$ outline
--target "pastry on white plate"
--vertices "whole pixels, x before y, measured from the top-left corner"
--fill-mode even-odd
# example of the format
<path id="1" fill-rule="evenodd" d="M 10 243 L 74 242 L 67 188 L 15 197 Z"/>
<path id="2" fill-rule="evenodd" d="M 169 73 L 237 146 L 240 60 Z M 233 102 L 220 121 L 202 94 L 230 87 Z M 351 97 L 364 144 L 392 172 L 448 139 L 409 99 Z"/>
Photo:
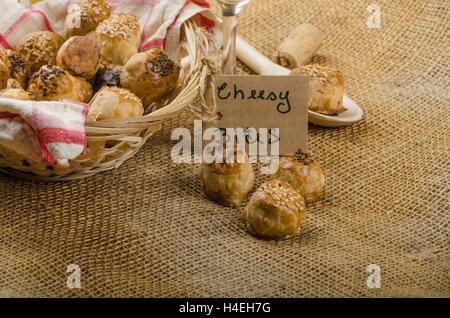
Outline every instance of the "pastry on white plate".
<path id="1" fill-rule="evenodd" d="M 291 75 L 305 75 L 310 77 L 309 86 L 309 95 L 308 106 L 309 110 L 328 115 L 338 114 L 343 112 L 347 109 L 343 105 L 344 85 L 343 76 L 341 72 L 337 70 L 316 65 L 306 65 L 296 69 L 291 72 Z"/>

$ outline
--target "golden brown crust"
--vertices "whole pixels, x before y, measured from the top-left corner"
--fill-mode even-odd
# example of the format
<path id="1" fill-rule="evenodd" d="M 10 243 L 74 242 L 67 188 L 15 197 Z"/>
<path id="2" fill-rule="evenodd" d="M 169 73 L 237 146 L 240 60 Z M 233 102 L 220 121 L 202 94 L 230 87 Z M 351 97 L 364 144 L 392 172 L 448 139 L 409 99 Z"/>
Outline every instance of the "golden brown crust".
<path id="1" fill-rule="evenodd" d="M 301 194 L 286 182 L 278 180 L 271 180 L 262 184 L 255 192 L 250 199 L 243 211 L 242 216 L 250 233 L 260 237 L 274 239 L 285 239 L 295 237 L 300 231 L 300 223 L 304 215 L 306 209 L 304 200 Z"/>
<path id="2" fill-rule="evenodd" d="M 90 85 L 84 78 L 71 76 L 71 74 L 59 67 L 54 65 L 44 65 L 38 72 L 34 73 L 29 82 L 28 91 L 36 94 L 39 100 L 52 101 L 56 101 L 64 99 L 81 102 L 87 102 L 93 93 Z"/>
<path id="3" fill-rule="evenodd" d="M 144 105 L 148 105 L 154 101 L 158 101 L 169 94 L 176 87 L 179 75 L 179 66 L 171 60 L 163 50 L 157 48 L 137 54 L 131 57 L 124 66 L 121 78 L 121 85 L 129 89 L 143 100 Z"/>
<path id="4" fill-rule="evenodd" d="M 75 76 L 79 76 L 87 78 L 92 78 L 96 73 L 99 67 L 100 61 L 100 45 L 96 37 L 92 36 L 73 36 L 66 41 L 60 49 L 56 59 L 58 66 L 66 70 L 71 74 Z"/>
<path id="5" fill-rule="evenodd" d="M 140 31 L 140 27 L 138 23 L 135 15 L 123 13 L 119 13 L 111 15 L 108 19 L 101 22 L 96 29 L 96 32 L 108 36 L 109 38 L 120 37 L 125 39 L 134 37 L 134 35 Z"/>
<path id="6" fill-rule="evenodd" d="M 6 63 L 4 61 L 0 59 L 0 89 L 6 88 L 8 80 L 10 77 L 10 69 Z"/>
<path id="7" fill-rule="evenodd" d="M 99 34 L 101 43 L 101 54 L 102 64 L 117 64 L 122 65 L 125 60 L 137 53 L 140 42 L 140 27 L 136 17 L 133 14 L 119 13 L 112 15 L 108 18 L 104 20 L 97 26 L 96 31 Z"/>
<path id="8" fill-rule="evenodd" d="M 324 175 L 317 161 L 309 155 L 299 150 L 299 151 L 292 155 L 280 157 L 279 164 L 279 168 L 276 173 L 272 175 L 272 179 L 282 180 L 288 183 L 292 186 L 304 196 L 306 202 L 309 203 L 315 200 L 323 194 L 323 190 L 325 183 Z"/>
<path id="9" fill-rule="evenodd" d="M 29 73 L 31 74 L 39 70 L 42 66 L 50 64 L 56 64 L 56 56 L 60 47 L 61 47 L 64 42 L 63 38 L 57 34 L 49 31 L 40 31 L 36 32 L 33 32 L 23 37 L 17 44 L 16 51 L 23 56 L 27 63 Z"/>
<path id="10" fill-rule="evenodd" d="M 1 91 L 0 93 L 0 97 L 4 98 L 8 98 L 22 100 L 36 100 L 36 95 L 33 93 L 25 91 L 24 89 L 20 87 L 21 88 L 7 88 Z"/>
<path id="11" fill-rule="evenodd" d="M 9 77 L 16 80 L 20 83 L 21 87 L 25 88 L 28 76 L 28 71 L 27 64 L 24 57 L 19 53 L 12 50 L 0 49 L 0 60 L 9 68 L 10 72 Z"/>
<path id="12" fill-rule="evenodd" d="M 5 88 L 22 88 L 20 84 L 16 79 L 11 78 L 9 79 L 8 79 L 7 83 L 7 87 Z"/>
<path id="13" fill-rule="evenodd" d="M 104 87 L 98 91 L 91 100 L 89 104 L 89 117 L 91 121 L 107 120 L 112 119 L 127 118 L 143 116 L 142 115 L 144 111 L 142 101 L 136 96 L 127 90 L 125 89 L 114 87 Z"/>
<path id="14" fill-rule="evenodd" d="M 316 65 L 306 65 L 292 71 L 291 74 L 293 75 L 297 74 L 310 76 L 309 91 L 309 110 L 328 115 L 341 113 L 346 110 L 343 105 L 343 98 L 344 90 L 343 77 L 340 71 Z"/>
<path id="15" fill-rule="evenodd" d="M 111 12 L 111 7 L 105 0 L 82 0 L 81 2 L 71 5 L 68 10 L 64 25 L 64 37 L 67 39 L 73 36 L 80 36 L 85 35 L 95 30 L 98 24 L 110 16 Z"/>
<path id="16" fill-rule="evenodd" d="M 221 163 L 209 163 L 203 162 L 200 169 L 200 179 L 205 193 L 208 198 L 225 206 L 238 207 L 246 197 L 253 186 L 254 182 L 254 173 L 248 157 L 244 151 L 244 163 L 238 163 L 238 151 L 236 147 L 232 148 L 229 148 L 222 152 L 224 161 Z M 234 163 L 228 163 L 226 159 L 232 156 L 234 157 Z"/>

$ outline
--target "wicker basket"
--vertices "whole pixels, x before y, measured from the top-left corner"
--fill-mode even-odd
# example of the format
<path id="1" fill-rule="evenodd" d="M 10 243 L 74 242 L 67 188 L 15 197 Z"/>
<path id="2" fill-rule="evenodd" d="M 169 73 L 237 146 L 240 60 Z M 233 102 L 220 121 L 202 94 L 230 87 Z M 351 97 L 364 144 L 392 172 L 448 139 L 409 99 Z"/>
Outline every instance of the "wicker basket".
<path id="1" fill-rule="evenodd" d="M 111 170 L 118 167 L 126 160 L 134 156 L 149 138 L 161 128 L 163 120 L 175 116 L 197 99 L 203 111 L 207 114 L 209 108 L 205 102 L 206 89 L 211 83 L 210 78 L 217 70 L 216 61 L 208 56 L 209 46 L 209 38 L 205 31 L 189 20 L 183 24 L 182 32 L 186 42 L 187 57 L 183 59 L 182 67 L 177 87 L 172 94 L 160 103 L 163 107 L 154 112 L 140 117 L 99 121 L 86 123 L 85 128 L 90 152 L 70 161 L 69 167 L 65 168 L 48 166 L 35 162 L 11 149 L 0 146 L 0 171 L 13 176 L 30 179 L 44 181 L 73 180 L 85 178 L 104 171 Z M 110 147 L 102 147 L 105 141 L 111 141 L 114 145 Z"/>

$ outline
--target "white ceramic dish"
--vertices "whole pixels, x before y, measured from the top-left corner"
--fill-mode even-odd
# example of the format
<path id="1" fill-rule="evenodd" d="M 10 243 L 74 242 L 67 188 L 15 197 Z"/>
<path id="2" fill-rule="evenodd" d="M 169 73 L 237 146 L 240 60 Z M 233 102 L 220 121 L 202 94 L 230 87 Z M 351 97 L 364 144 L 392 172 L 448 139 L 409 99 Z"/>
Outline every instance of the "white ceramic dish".
<path id="1" fill-rule="evenodd" d="M 346 109 L 348 109 L 344 112 L 336 115 L 326 115 L 322 114 L 312 111 L 308 111 L 308 121 L 313 124 L 321 126 L 330 127 L 336 127 L 350 125 L 360 120 L 363 116 L 363 112 L 359 106 L 352 100 L 348 96 L 344 95 L 343 100 L 343 104 Z"/>

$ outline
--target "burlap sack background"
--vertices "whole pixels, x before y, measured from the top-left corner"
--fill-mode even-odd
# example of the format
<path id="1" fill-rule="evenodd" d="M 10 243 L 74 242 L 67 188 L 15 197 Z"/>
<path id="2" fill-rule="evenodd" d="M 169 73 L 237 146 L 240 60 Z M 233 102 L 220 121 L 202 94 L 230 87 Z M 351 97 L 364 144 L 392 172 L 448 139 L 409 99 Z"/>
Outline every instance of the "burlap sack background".
<path id="1" fill-rule="evenodd" d="M 361 123 L 346 128 L 330 129 L 310 126 L 309 149 L 320 162 L 327 176 L 326 194 L 308 207 L 301 235 L 294 239 L 280 242 L 259 240 L 247 234 L 237 210 L 221 207 L 205 199 L 192 165 L 175 165 L 170 160 L 170 133 L 172 128 L 189 124 L 186 119 L 173 120 L 135 157 L 115 171 L 77 182 L 39 183 L 0 176 L 0 296 L 163 296 L 302 297 L 449 296 L 449 137 L 449 0 L 412 1 L 254 0 L 243 10 L 239 34 L 269 56 L 294 25 L 308 21 L 318 26 L 325 32 L 325 43 L 316 62 L 341 69 L 345 77 L 346 91 L 366 112 Z M 82 288 L 75 290 L 66 288 L 66 267 L 72 263 L 80 265 Z M 366 7 L 374 2 L 381 8 L 382 29 L 368 29 Z M 368 289 L 366 268 L 370 263 L 381 266 L 381 289 Z"/>

